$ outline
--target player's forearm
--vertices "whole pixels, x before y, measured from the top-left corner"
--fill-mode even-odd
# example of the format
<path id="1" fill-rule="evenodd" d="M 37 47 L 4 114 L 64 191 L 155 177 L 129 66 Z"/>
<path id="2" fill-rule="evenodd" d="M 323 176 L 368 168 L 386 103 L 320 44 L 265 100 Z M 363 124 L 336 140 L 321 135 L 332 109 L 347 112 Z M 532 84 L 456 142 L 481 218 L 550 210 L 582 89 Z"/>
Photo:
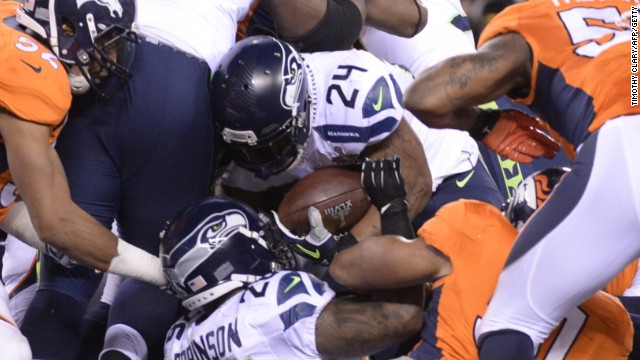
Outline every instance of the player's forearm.
<path id="1" fill-rule="evenodd" d="M 74 204 L 65 207 L 61 202 L 60 211 L 55 214 L 48 213 L 40 215 L 36 210 L 30 214 L 37 234 L 41 241 L 55 247 L 60 251 L 65 253 L 82 264 L 101 271 L 107 271 L 112 258 L 117 255 L 117 237 L 88 214 L 83 211 Z"/>
<path id="2" fill-rule="evenodd" d="M 409 240 L 393 235 L 385 235 L 366 240 L 336 254 L 329 268 L 329 272 L 336 281 L 349 288 L 357 290 L 388 289 L 394 289 L 423 283 L 431 280 L 440 273 L 440 261 L 433 262 L 433 267 L 429 264 L 416 267 L 422 263 L 433 259 L 423 255 L 425 246 L 420 239 L 416 240 Z"/>
<path id="3" fill-rule="evenodd" d="M 472 126 L 473 106 L 484 103 L 493 99 L 485 100 L 485 94 L 479 89 L 477 95 L 471 85 L 476 78 L 473 73 L 472 67 L 469 59 L 476 55 L 463 55 L 446 60 L 438 65 L 428 69 L 417 77 L 405 91 L 403 101 L 405 108 L 417 117 L 428 126 L 434 128 L 452 128 L 465 130 Z"/>
<path id="4" fill-rule="evenodd" d="M 111 231 L 100 224 L 89 215 L 79 210 L 75 215 L 58 222 L 68 225 L 58 226 L 45 241 L 52 244 L 64 244 L 58 248 L 71 257 L 84 264 L 95 269 L 141 280 L 157 285 L 164 285 L 166 281 L 162 269 L 162 265 L 158 256 L 153 255 L 118 238 Z"/>
<path id="5" fill-rule="evenodd" d="M 318 317 L 316 328 L 316 346 L 320 354 L 326 357 L 359 357 L 378 352 L 408 338 L 419 331 L 422 325 L 422 308 L 412 305 L 378 302 L 358 302 L 339 299 L 333 299 Z"/>
<path id="6" fill-rule="evenodd" d="M 58 215 L 44 217 L 37 215 L 36 226 L 32 222 L 25 205 L 22 201 L 16 203 L 2 223 L 2 228 L 26 243 L 41 251 L 46 251 L 45 243 L 53 246 L 58 250 L 84 265 L 98 270 L 134 278 L 157 285 L 162 285 L 166 283 L 159 258 L 120 239 L 85 212 L 73 205 L 61 210 Z"/>
<path id="7" fill-rule="evenodd" d="M 428 126 L 436 128 L 452 128 L 466 130 L 472 126 L 474 107 L 494 100 L 503 95 L 514 93 L 525 97 L 530 86 L 531 65 L 530 61 L 531 53 L 527 43 L 518 33 L 509 33 L 490 40 L 476 53 L 456 56 L 443 61 L 420 74 L 406 90 L 403 99 L 404 106 Z"/>

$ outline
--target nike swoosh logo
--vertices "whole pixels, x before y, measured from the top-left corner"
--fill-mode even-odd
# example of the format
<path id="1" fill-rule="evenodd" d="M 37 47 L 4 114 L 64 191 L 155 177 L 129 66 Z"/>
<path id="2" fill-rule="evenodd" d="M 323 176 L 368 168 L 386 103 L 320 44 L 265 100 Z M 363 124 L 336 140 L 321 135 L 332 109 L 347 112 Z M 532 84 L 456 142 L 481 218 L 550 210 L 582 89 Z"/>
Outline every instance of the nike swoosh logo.
<path id="1" fill-rule="evenodd" d="M 466 177 L 461 180 L 456 180 L 456 185 L 461 188 L 463 188 L 474 174 L 475 170 L 472 170 Z"/>
<path id="2" fill-rule="evenodd" d="M 383 90 L 381 86 L 379 89 L 379 95 L 378 100 L 374 105 L 373 103 L 373 108 L 375 111 L 379 111 L 380 110 L 382 106 L 383 96 Z"/>
<path id="3" fill-rule="evenodd" d="M 301 278 L 298 276 L 291 276 L 292 281 L 284 291 L 285 293 L 289 291 L 291 289 L 301 281 Z"/>
<path id="4" fill-rule="evenodd" d="M 31 68 L 34 72 L 39 73 L 40 73 L 42 69 L 41 68 L 40 66 L 36 67 L 33 65 L 21 59 L 22 62 Z"/>
<path id="5" fill-rule="evenodd" d="M 315 259 L 319 259 L 320 257 L 320 253 L 318 249 L 317 249 L 313 252 L 309 250 L 298 244 L 297 245 L 297 246 L 301 251 Z"/>

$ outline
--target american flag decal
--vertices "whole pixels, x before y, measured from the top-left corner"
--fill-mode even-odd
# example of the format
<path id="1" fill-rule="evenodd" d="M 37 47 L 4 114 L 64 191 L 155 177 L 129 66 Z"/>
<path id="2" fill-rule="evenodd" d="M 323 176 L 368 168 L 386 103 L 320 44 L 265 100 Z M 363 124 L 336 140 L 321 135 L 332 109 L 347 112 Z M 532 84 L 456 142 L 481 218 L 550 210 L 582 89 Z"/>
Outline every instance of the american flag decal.
<path id="1" fill-rule="evenodd" d="M 197 277 L 188 282 L 188 286 L 192 289 L 190 290 L 194 291 L 194 292 L 200 289 L 206 285 L 207 285 L 206 281 L 204 280 L 202 276 L 197 276 Z"/>

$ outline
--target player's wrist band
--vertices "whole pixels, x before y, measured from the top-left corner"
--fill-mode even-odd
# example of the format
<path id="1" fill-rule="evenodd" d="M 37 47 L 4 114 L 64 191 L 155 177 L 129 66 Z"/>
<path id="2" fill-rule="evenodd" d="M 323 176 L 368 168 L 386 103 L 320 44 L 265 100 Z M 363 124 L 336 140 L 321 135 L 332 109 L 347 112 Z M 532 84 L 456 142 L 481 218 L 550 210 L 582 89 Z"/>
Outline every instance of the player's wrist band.
<path id="1" fill-rule="evenodd" d="M 162 286 L 166 285 L 167 281 L 164 275 L 161 259 L 143 250 L 132 245 L 121 239 L 118 239 L 117 247 L 118 255 L 113 258 L 107 271 L 111 273 L 134 278 L 151 283 L 155 285 Z"/>
<path id="2" fill-rule="evenodd" d="M 358 242 L 354 235 L 353 235 L 349 232 L 345 232 L 345 233 L 335 236 L 334 236 L 337 242 L 337 252 L 340 252 L 349 248 L 357 244 Z"/>
<path id="3" fill-rule="evenodd" d="M 381 215 L 381 231 L 382 235 L 397 235 L 402 236 L 408 239 L 411 239 L 415 237 L 415 232 L 413 229 L 410 218 L 409 218 L 407 209 L 403 209 L 402 211 L 388 211 Z"/>
<path id="4" fill-rule="evenodd" d="M 473 126 L 468 130 L 471 137 L 477 140 L 482 140 L 491 130 L 500 118 L 500 110 L 492 109 L 484 109 L 476 108 L 477 114 L 477 119 Z"/>

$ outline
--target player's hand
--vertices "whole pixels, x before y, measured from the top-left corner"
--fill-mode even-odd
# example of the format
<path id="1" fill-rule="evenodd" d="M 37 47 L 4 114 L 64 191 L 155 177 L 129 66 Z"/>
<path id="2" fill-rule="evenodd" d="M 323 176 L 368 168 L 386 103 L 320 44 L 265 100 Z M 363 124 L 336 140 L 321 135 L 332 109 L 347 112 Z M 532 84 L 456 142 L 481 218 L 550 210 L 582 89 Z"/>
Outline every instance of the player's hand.
<path id="1" fill-rule="evenodd" d="M 282 235 L 294 251 L 304 257 L 316 263 L 326 266 L 330 263 L 337 251 L 337 241 L 333 235 L 324 227 L 320 212 L 314 207 L 309 207 L 308 212 L 308 217 L 311 231 L 304 237 L 297 236 L 290 232 L 280 221 L 276 212 L 272 211 L 276 226 Z"/>
<path id="2" fill-rule="evenodd" d="M 361 177 L 362 186 L 376 208 L 383 214 L 400 210 L 405 211 L 409 208 L 406 199 L 406 192 L 403 178 L 400 172 L 401 157 L 395 155 L 393 159 L 387 158 L 375 160 L 367 160 L 362 164 Z"/>
<path id="3" fill-rule="evenodd" d="M 560 149 L 560 144 L 549 135 L 543 131 L 544 127 L 541 121 L 516 110 L 507 110 L 501 112 L 500 117 L 491 130 L 481 141 L 488 148 L 493 151 L 512 160 L 523 163 L 530 163 L 535 158 L 542 156 L 546 158 L 553 158 Z"/>
<path id="4" fill-rule="evenodd" d="M 45 244 L 46 249 L 45 253 L 54 259 L 58 263 L 67 268 L 71 268 L 77 265 L 79 263 L 73 259 L 66 254 L 59 250 L 53 246 L 48 244 Z"/>

